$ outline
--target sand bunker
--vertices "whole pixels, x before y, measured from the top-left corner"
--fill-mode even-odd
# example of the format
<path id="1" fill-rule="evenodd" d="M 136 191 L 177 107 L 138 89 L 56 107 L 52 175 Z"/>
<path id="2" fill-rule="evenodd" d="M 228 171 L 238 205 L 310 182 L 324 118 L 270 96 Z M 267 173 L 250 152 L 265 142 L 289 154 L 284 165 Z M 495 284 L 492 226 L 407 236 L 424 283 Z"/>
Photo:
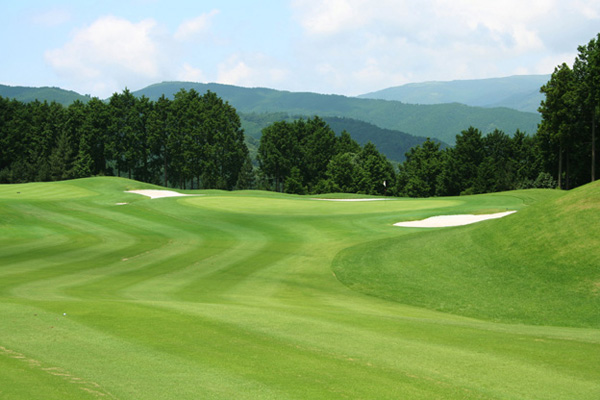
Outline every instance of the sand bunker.
<path id="1" fill-rule="evenodd" d="M 131 190 L 125 192 L 130 193 L 138 194 L 150 197 L 152 199 L 170 197 L 193 196 L 199 196 L 201 195 L 184 194 L 169 190 Z"/>
<path id="2" fill-rule="evenodd" d="M 390 199 L 382 198 L 373 198 L 353 199 L 334 199 L 318 198 L 314 198 L 314 200 L 328 201 L 345 202 L 354 202 L 375 201 L 383 201 L 388 200 Z"/>
<path id="3" fill-rule="evenodd" d="M 402 222 L 394 224 L 394 226 L 407 227 L 430 228 L 459 226 L 466 225 L 486 220 L 500 218 L 514 213 L 517 211 L 508 211 L 504 212 L 491 214 L 474 215 L 470 214 L 458 215 L 446 215 L 427 218 L 422 220 Z"/>

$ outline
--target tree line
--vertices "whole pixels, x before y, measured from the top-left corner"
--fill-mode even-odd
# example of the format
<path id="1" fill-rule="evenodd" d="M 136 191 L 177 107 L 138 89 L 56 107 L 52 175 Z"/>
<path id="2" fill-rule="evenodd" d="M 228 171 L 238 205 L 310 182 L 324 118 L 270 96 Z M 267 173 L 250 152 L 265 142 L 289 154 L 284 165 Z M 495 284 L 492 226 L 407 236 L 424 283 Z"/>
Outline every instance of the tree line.
<path id="1" fill-rule="evenodd" d="M 185 188 L 215 188 L 224 189 L 247 188 L 253 184 L 252 166 L 240 121 L 235 109 L 209 90 L 204 96 L 193 90 L 180 90 L 171 100 L 163 96 L 154 103 L 145 97 L 137 98 L 127 88 L 121 93 L 116 93 L 106 102 L 93 98 L 86 103 L 76 101 L 66 108 L 60 104 L 36 101 L 28 103 L 0 98 L 0 183 L 59 180 L 102 175 L 114 175 L 167 186 Z"/>
<path id="2" fill-rule="evenodd" d="M 540 90 L 546 96 L 539 109 L 543 120 L 532 137 L 518 130 L 511 137 L 498 129 L 486 134 L 472 127 L 458 133 L 455 147 L 441 149 L 439 144 L 429 139 L 408 151 L 404 162 L 395 167 L 370 141 L 361 147 L 345 130 L 339 137 L 319 116 L 274 122 L 262 130 L 254 169 L 236 110 L 210 91 L 201 96 L 195 89 L 178 91 L 172 100 L 163 96 L 154 102 L 145 97 L 137 98 L 128 90 L 115 94 L 106 102 L 93 98 L 87 103 L 76 101 L 67 107 L 54 102 L 22 102 L 0 98 L 0 183 L 59 180 L 99 175 L 117 175 L 170 187 L 236 189 L 256 188 L 299 194 L 341 192 L 418 197 L 461 195 L 537 187 L 556 187 L 568 189 L 597 179 L 596 133 L 600 111 L 600 34 L 586 45 L 578 47 L 578 54 L 572 68 L 565 63 L 555 69 L 549 81 Z"/>
<path id="3" fill-rule="evenodd" d="M 597 176 L 596 172 L 599 164 L 596 154 L 596 135 L 600 113 L 600 33 L 586 45 L 579 46 L 577 55 L 572 67 L 565 63 L 556 67 L 549 81 L 540 89 L 545 95 L 545 100 L 541 104 L 539 110 L 542 115 L 542 120 L 537 133 L 539 137 L 546 168 L 552 171 L 558 182 L 559 187 L 568 189 L 595 180 Z"/>
<path id="4" fill-rule="evenodd" d="M 344 130 L 338 138 L 330 127 L 319 116 L 307 119 L 298 119 L 292 122 L 282 121 L 276 122 L 263 129 L 258 150 L 259 177 L 263 188 L 297 194 L 341 192 L 375 194 L 386 194 L 388 187 L 393 187 L 396 175 L 393 166 L 385 156 L 381 154 L 373 144 L 369 142 L 362 147 Z"/>
<path id="5" fill-rule="evenodd" d="M 456 145 L 451 148 L 440 149 L 440 143 L 428 139 L 421 145 L 413 147 L 406 155 L 406 160 L 396 168 L 370 142 L 361 147 L 345 130 L 337 138 L 332 130 L 319 116 L 307 120 L 301 119 L 291 122 L 277 122 L 264 129 L 258 151 L 259 170 L 266 189 L 298 194 L 339 192 L 416 197 L 447 196 L 493 192 L 525 188 L 548 188 L 556 186 L 556 182 L 550 173 L 543 171 L 538 140 L 518 130 L 512 137 L 497 129 L 485 136 L 477 129 L 471 127 L 456 136 Z"/>

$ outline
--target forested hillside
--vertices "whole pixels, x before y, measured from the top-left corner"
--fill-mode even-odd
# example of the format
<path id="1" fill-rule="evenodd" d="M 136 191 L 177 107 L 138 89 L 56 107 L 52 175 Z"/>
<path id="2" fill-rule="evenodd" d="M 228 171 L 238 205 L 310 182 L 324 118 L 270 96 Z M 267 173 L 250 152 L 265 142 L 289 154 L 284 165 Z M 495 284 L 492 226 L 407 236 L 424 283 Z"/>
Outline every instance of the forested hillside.
<path id="1" fill-rule="evenodd" d="M 54 101 L 63 105 L 67 106 L 77 100 L 84 102 L 90 101 L 90 97 L 82 95 L 76 92 L 54 87 L 30 87 L 14 86 L 0 85 L 0 96 L 5 98 L 18 100 L 24 102 L 28 102 L 37 100 L 50 102 Z"/>
<path id="2" fill-rule="evenodd" d="M 413 147 L 424 143 L 427 138 L 414 136 L 403 132 L 389 129 L 384 129 L 372 124 L 362 121 L 350 118 L 336 117 L 323 117 L 323 119 L 339 137 L 343 131 L 348 132 L 352 138 L 360 145 L 363 146 L 370 142 L 384 155 L 392 162 L 401 162 L 405 160 L 405 154 Z M 264 128 L 276 122 L 280 121 L 293 122 L 294 120 L 304 118 L 301 116 L 292 116 L 283 112 L 277 113 L 254 113 L 248 114 L 240 113 L 240 118 L 244 132 L 247 137 L 247 143 L 251 154 L 256 154 L 256 149 Z M 448 147 L 446 143 L 440 142 L 442 148 Z"/>
<path id="3" fill-rule="evenodd" d="M 505 108 L 490 108 L 472 107 L 461 104 L 417 105 L 391 101 L 353 98 L 339 95 L 326 95 L 314 93 L 298 93 L 262 88 L 246 88 L 212 83 L 208 84 L 185 82 L 164 82 L 133 92 L 137 96 L 146 96 L 154 101 L 162 95 L 171 96 L 181 89 L 194 89 L 201 93 L 209 90 L 214 92 L 232 105 L 241 113 L 265 113 L 284 112 L 293 116 L 345 117 L 368 122 L 381 128 L 400 131 L 416 136 L 434 138 L 449 144 L 454 144 L 455 136 L 466 127 L 472 126 L 484 132 L 490 132 L 497 129 L 507 132 L 514 132 L 518 129 L 533 135 L 541 118 L 538 114 L 521 112 Z"/>
<path id="4" fill-rule="evenodd" d="M 543 97 L 539 90 L 542 85 L 548 81 L 550 75 L 521 75 L 508 77 L 471 80 L 439 81 L 412 83 L 400 86 L 392 87 L 358 96 L 362 98 L 392 100 L 415 104 L 437 104 L 458 102 L 469 106 L 488 107 L 505 107 L 521 111 L 537 113 L 541 101 Z"/>

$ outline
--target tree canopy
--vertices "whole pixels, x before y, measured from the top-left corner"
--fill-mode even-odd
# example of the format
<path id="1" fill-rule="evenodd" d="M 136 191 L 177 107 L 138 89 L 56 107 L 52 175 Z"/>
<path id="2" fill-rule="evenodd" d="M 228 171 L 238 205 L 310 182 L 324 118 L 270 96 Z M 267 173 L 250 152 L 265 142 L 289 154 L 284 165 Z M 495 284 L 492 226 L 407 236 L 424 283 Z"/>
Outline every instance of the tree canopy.
<path id="1" fill-rule="evenodd" d="M 154 102 L 143 96 L 139 98 L 126 89 L 121 93 L 115 93 L 106 103 L 94 97 L 86 103 L 76 101 L 66 108 L 60 104 L 36 101 L 28 103 L 0 98 L 0 183 L 58 180 L 98 175 L 117 175 L 166 186 L 230 189 L 236 188 L 238 183 L 249 182 L 248 151 L 244 142 L 244 136 L 236 110 L 210 91 L 203 95 L 193 90 L 187 91 L 183 89 L 171 100 L 163 96 Z M 239 179 L 244 167 L 245 179 Z"/>

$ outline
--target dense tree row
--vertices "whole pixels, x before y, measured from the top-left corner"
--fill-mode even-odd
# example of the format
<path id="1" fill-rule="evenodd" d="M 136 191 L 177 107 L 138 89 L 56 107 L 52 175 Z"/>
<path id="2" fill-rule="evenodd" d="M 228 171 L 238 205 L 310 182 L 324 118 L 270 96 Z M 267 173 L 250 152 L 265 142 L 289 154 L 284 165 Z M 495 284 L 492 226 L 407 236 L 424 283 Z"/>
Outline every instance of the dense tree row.
<path id="1" fill-rule="evenodd" d="M 546 96 L 539 109 L 543 119 L 537 133 L 539 137 L 545 163 L 544 167 L 552 172 L 558 181 L 561 188 L 569 188 L 596 180 L 599 162 L 596 156 L 596 134 L 600 117 L 600 34 L 588 43 L 578 47 L 578 54 L 571 69 L 566 63 L 556 67 L 549 82 L 540 89 Z"/>
<path id="2" fill-rule="evenodd" d="M 406 155 L 406 160 L 399 168 L 397 194 L 412 197 L 449 196 L 465 194 L 484 193 L 536 187 L 554 187 L 555 185 L 551 175 L 543 171 L 536 139 L 518 131 L 511 137 L 498 129 L 484 136 L 478 129 L 471 127 L 456 136 L 456 143 L 454 147 L 441 150 L 439 144 L 428 140 L 421 145 L 412 148 Z"/>
<path id="3" fill-rule="evenodd" d="M 299 194 L 310 193 L 341 192 L 421 197 L 493 192 L 532 187 L 554 187 L 569 188 L 597 179 L 596 135 L 600 111 L 600 34 L 584 46 L 580 46 L 573 67 L 563 64 L 556 68 L 549 82 L 540 89 L 546 96 L 539 109 L 543 119 L 534 137 L 518 131 L 511 137 L 498 129 L 484 136 L 478 129 L 471 127 L 457 135 L 455 147 L 442 149 L 439 143 L 429 140 L 410 149 L 398 170 L 369 142 L 362 147 L 345 131 L 339 136 L 319 117 L 274 122 L 262 131 L 257 153 L 258 175 L 256 179 L 236 110 L 211 92 L 201 95 L 193 89 L 178 91 L 172 100 L 162 96 L 155 103 L 145 97 L 137 98 L 128 90 L 114 94 L 106 103 L 94 97 L 87 103 L 77 101 L 66 108 L 59 104 L 35 101 L 26 103 L 0 98 L 0 183 L 59 180 L 97 175 L 116 175 L 164 185 L 195 188 L 258 188 Z"/>
<path id="4" fill-rule="evenodd" d="M 344 131 L 338 138 L 326 123 L 318 117 L 306 120 L 300 119 L 290 122 L 285 121 L 275 122 L 263 130 L 257 157 L 265 187 L 273 190 L 299 194 L 310 193 L 341 192 L 351 192 L 371 194 L 385 194 L 388 187 L 394 185 L 395 173 L 392 164 L 369 142 L 363 148 Z"/>
<path id="5" fill-rule="evenodd" d="M 0 183 L 58 180 L 99 175 L 116 175 L 168 186 L 234 189 L 247 187 L 252 184 L 252 168 L 239 118 L 234 108 L 211 92 L 201 95 L 193 90 L 182 90 L 175 95 L 173 100 L 163 97 L 154 103 L 144 97 L 137 98 L 127 89 L 120 93 L 115 93 L 106 103 L 94 97 L 87 103 L 77 101 L 66 108 L 57 103 L 38 102 L 25 103 L 0 98 Z"/>

